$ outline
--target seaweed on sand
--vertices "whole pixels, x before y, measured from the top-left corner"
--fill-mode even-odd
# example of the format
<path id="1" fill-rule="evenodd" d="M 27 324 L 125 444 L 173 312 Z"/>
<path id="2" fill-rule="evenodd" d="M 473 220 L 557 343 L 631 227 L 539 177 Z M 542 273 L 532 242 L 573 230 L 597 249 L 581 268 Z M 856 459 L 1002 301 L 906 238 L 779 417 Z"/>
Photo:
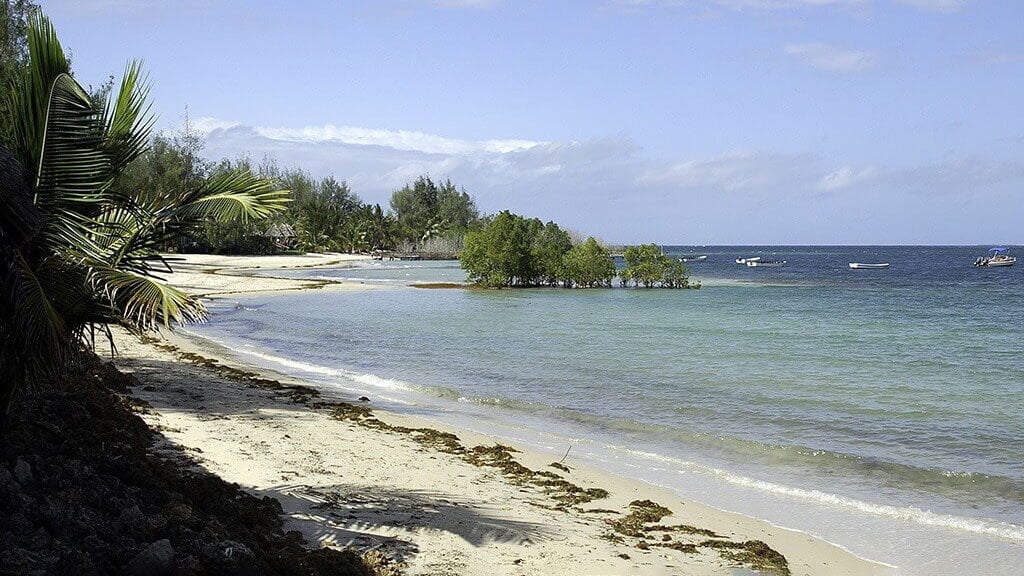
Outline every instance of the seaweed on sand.
<path id="1" fill-rule="evenodd" d="M 630 512 L 624 516 L 610 523 L 614 531 L 627 536 L 636 537 L 643 537 L 645 533 L 645 524 L 658 521 L 672 513 L 670 509 L 648 500 L 635 500 L 629 504 Z"/>
<path id="2" fill-rule="evenodd" d="M 335 419 L 347 421 L 372 429 L 407 435 L 412 439 L 425 447 L 460 456 L 465 461 L 475 466 L 497 468 L 509 480 L 518 485 L 538 487 L 558 503 L 555 508 L 562 509 L 607 497 L 609 492 L 600 488 L 584 488 L 568 481 L 553 472 L 533 470 L 523 465 L 512 456 L 516 449 L 503 445 L 465 447 L 456 435 L 429 428 L 414 428 L 389 424 L 377 418 L 369 407 L 343 402 L 318 402 L 311 405 L 316 408 L 328 409 Z"/>
<path id="3" fill-rule="evenodd" d="M 756 570 L 780 576 L 789 576 L 790 572 L 786 558 L 761 540 L 750 540 L 742 542 L 736 542 L 718 539 L 702 541 L 699 546 L 717 549 L 722 557 L 733 562 L 751 567 Z"/>
<path id="4" fill-rule="evenodd" d="M 714 531 L 683 524 L 674 525 L 652 524 L 659 521 L 672 513 L 670 509 L 649 500 L 635 500 L 628 505 L 629 513 L 615 520 L 608 521 L 614 532 L 605 535 L 606 539 L 619 543 L 625 542 L 622 536 L 637 538 L 636 547 L 644 551 L 656 547 L 668 548 L 687 553 L 697 553 L 701 547 L 716 550 L 723 559 L 761 571 L 781 576 L 789 576 L 788 562 L 785 557 L 762 541 L 752 540 L 738 542 L 722 539 Z M 706 536 L 713 538 L 697 542 L 684 542 L 672 539 L 670 533 Z M 647 536 L 658 532 L 663 533 L 660 542 L 650 542 L 646 540 Z"/>
<path id="5" fill-rule="evenodd" d="M 274 391 L 289 398 L 292 402 L 303 404 L 314 398 L 319 397 L 319 392 L 311 387 L 295 384 L 284 384 L 279 381 L 262 377 L 259 373 L 240 369 L 220 363 L 218 360 L 206 357 L 192 352 L 182 351 L 177 347 L 152 336 L 143 336 L 139 338 L 142 343 L 151 345 L 159 349 L 176 355 L 178 359 L 213 371 L 224 378 L 244 383 L 250 386 Z"/>

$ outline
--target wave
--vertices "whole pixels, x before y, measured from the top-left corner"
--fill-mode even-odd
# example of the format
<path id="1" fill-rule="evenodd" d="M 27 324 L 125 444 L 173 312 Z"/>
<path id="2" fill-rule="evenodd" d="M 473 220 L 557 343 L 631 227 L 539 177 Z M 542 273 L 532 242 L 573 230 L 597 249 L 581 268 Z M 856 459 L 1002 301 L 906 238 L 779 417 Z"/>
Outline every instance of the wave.
<path id="1" fill-rule="evenodd" d="M 827 492 L 784 485 L 744 476 L 722 469 L 655 453 L 619 447 L 613 447 L 619 451 L 631 454 L 636 457 L 668 463 L 713 475 L 731 484 L 775 494 L 807 500 L 875 515 L 883 516 L 924 525 L 949 528 L 1024 542 L 1024 526 L 999 521 L 937 513 L 910 506 L 904 507 L 870 502 Z"/>

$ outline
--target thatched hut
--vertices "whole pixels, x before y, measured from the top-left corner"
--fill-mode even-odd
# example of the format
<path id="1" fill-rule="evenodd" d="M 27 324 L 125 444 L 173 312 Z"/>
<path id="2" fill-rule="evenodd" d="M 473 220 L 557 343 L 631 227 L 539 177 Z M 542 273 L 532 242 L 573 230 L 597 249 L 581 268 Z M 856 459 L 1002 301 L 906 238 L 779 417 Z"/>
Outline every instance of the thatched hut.
<path id="1" fill-rule="evenodd" d="M 280 249 L 288 249 L 293 247 L 297 239 L 297 233 L 291 225 L 284 223 L 276 223 L 265 232 L 264 236 L 268 238 Z"/>

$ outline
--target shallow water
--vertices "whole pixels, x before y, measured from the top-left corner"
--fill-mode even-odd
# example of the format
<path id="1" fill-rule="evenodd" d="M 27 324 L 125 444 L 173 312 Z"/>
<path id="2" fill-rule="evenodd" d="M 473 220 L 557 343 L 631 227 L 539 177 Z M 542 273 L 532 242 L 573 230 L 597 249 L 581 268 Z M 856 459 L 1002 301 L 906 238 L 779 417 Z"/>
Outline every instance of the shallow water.
<path id="1" fill-rule="evenodd" d="M 677 248 L 669 253 L 708 253 L 708 261 L 690 265 L 692 275 L 706 284 L 702 291 L 553 289 L 485 291 L 409 289 L 407 282 L 463 280 L 456 263 L 374 263 L 358 268 L 290 272 L 396 286 L 401 289 L 366 292 L 315 292 L 248 298 L 215 307 L 212 323 L 191 329 L 272 366 L 390 401 L 404 409 L 508 437 L 510 420 L 527 428 L 513 439 L 560 453 L 573 444 L 573 453 L 622 473 L 679 490 L 685 496 L 820 535 L 867 557 L 898 565 L 908 574 L 1010 573 L 1024 562 L 1024 298 L 1021 268 L 975 269 L 970 264 L 985 248 L 744 247 L 740 248 Z M 747 268 L 733 264 L 734 258 L 755 255 L 788 260 L 784 268 Z M 851 261 L 893 263 L 888 270 L 849 270 Z"/>

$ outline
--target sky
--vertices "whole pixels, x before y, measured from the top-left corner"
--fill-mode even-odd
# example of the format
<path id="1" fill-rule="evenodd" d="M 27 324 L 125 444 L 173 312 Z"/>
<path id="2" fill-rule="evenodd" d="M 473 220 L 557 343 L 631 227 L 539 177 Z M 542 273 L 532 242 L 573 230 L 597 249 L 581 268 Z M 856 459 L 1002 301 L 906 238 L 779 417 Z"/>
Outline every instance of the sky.
<path id="1" fill-rule="evenodd" d="M 292 0 L 41 0 L 53 20 L 80 82 L 92 86 L 121 73 L 130 58 L 144 61 L 160 131 L 180 131 L 185 117 L 206 136 L 205 154 L 212 158 L 250 156 L 346 181 L 366 202 L 387 204 L 391 191 L 423 174 L 465 187 L 485 213 L 506 209 L 558 223 L 611 242 L 656 242 L 664 244 L 1024 244 L 1024 1 L 966 0 L 383 0 L 360 2 Z"/>

